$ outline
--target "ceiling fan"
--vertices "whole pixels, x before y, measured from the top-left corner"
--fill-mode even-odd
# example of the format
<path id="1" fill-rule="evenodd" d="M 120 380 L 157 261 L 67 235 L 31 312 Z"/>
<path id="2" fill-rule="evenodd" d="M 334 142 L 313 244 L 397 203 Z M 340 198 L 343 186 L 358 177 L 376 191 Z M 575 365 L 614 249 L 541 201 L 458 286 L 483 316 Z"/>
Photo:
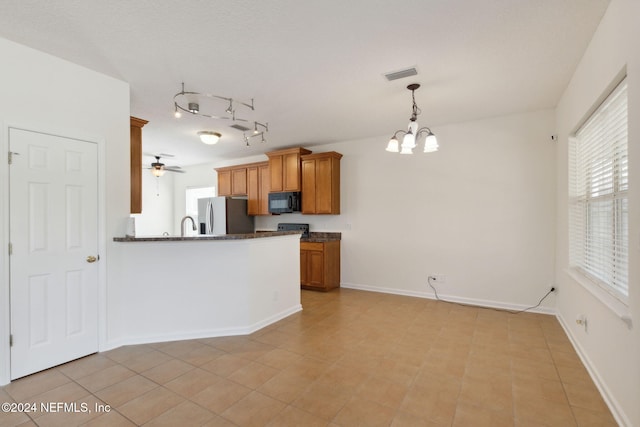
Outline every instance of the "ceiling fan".
<path id="1" fill-rule="evenodd" d="M 151 163 L 151 167 L 147 168 L 151 170 L 154 176 L 159 177 L 163 175 L 166 171 L 180 173 L 185 173 L 180 166 L 165 166 L 165 164 L 160 161 L 161 157 L 174 157 L 173 155 L 165 153 L 160 153 L 159 155 L 151 154 L 146 154 L 153 157 L 157 160 Z"/>

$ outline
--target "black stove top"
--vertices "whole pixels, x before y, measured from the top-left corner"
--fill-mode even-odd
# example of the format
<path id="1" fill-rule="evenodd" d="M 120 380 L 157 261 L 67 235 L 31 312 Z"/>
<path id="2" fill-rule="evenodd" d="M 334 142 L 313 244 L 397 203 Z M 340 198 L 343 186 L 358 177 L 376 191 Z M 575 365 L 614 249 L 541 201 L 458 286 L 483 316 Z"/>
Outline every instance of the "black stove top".
<path id="1" fill-rule="evenodd" d="M 278 223 L 277 228 L 278 231 L 302 231 L 302 238 L 309 238 L 309 224 L 295 223 Z"/>

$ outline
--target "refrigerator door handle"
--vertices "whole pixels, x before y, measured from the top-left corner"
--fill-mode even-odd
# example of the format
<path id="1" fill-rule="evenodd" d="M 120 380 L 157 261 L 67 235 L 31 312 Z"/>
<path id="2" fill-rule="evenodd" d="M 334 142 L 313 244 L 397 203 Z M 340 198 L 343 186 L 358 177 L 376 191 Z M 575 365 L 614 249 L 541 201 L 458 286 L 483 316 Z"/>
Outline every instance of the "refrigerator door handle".
<path id="1" fill-rule="evenodd" d="M 206 213 L 206 234 L 213 234 L 214 221 L 213 206 L 212 202 L 210 200 L 207 204 Z"/>

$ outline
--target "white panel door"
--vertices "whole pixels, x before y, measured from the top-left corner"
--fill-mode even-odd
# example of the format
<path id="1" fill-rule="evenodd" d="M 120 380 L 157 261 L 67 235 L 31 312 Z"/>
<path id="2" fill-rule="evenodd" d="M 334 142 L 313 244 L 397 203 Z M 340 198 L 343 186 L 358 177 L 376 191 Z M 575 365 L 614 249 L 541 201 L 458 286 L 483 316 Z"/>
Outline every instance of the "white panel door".
<path id="1" fill-rule="evenodd" d="M 12 341 L 11 354 L 11 379 L 17 378 L 96 352 L 98 348 L 98 270 L 97 147 L 95 143 L 12 128 L 9 133 L 9 143 L 12 160 L 10 167 L 10 240 L 12 248 L 10 259 L 11 324 Z"/>

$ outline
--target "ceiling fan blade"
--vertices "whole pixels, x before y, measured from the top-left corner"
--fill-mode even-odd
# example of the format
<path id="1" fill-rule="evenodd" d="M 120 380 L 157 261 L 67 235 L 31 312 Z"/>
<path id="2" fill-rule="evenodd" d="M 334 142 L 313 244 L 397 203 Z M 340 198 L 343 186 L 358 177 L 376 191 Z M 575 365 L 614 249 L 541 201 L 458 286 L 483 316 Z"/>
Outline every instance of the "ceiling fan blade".
<path id="1" fill-rule="evenodd" d="M 179 168 L 176 169 L 175 167 L 165 167 L 164 170 L 167 171 L 179 173 L 187 173 Z"/>
<path id="2" fill-rule="evenodd" d="M 167 153 L 163 153 L 155 154 L 156 153 L 143 152 L 144 157 L 145 156 L 157 158 L 160 157 L 167 157 L 171 158 L 175 157 L 175 155 Z"/>

